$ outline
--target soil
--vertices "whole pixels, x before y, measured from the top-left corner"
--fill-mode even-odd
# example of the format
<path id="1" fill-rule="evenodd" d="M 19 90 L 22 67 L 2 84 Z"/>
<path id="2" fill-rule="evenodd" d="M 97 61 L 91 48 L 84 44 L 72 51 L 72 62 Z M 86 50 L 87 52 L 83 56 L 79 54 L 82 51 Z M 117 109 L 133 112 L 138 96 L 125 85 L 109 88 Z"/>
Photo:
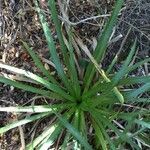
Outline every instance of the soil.
<path id="1" fill-rule="evenodd" d="M 37 73 L 41 72 L 35 67 L 33 62 L 30 57 L 20 43 L 20 39 L 22 39 L 30 44 L 34 49 L 42 58 L 49 59 L 48 50 L 41 26 L 39 22 L 37 13 L 34 9 L 34 5 L 32 0 L 3 0 L 5 1 L 0 0 L 0 58 L 2 62 Z M 104 69 L 108 66 L 115 55 L 119 49 L 121 44 L 129 29 L 131 26 L 131 31 L 123 48 L 122 52 L 119 56 L 120 58 L 118 63 L 115 67 L 116 71 L 118 69 L 121 63 L 127 55 L 129 51 L 129 49 L 135 38 L 137 38 L 138 44 L 138 52 L 136 58 L 138 60 L 140 60 L 150 56 L 150 0 L 126 0 L 126 1 L 119 17 L 118 22 L 114 30 L 114 34 L 109 45 L 107 54 L 104 60 L 102 65 Z M 86 43 L 91 50 L 92 44 L 92 38 L 97 39 L 99 35 L 102 31 L 105 23 L 108 19 L 108 17 L 104 17 L 95 19 L 88 20 L 88 21 L 79 23 L 81 20 L 102 14 L 102 15 L 106 15 L 111 13 L 114 4 L 114 0 L 70 0 L 68 6 L 68 13 L 70 22 L 78 24 L 73 24 L 73 27 L 76 32 Z M 19 90 L 11 86 L 6 85 L 0 83 L 0 106 L 10 106 L 23 105 L 27 103 L 29 104 L 33 102 L 37 103 L 39 102 L 43 104 L 46 102 L 42 98 L 38 98 L 37 95 Z M 9 150 L 13 150 L 20 149 L 21 146 L 20 141 L 20 137 L 18 129 L 14 129 L 0 137 L 0 149 Z M 17 114 L 7 113 L 0 113 L 0 126 L 4 126 L 4 125 L 21 117 Z M 144 75 L 150 73 L 150 64 L 146 64 L 148 66 L 142 67 L 135 72 L 135 75 Z M 36 126 L 35 128 L 38 133 L 43 129 L 50 120 L 44 120 L 38 123 L 38 129 Z M 29 138 L 29 134 L 32 129 L 33 124 L 30 124 L 23 128 L 26 139 Z M 49 15 L 45 0 L 41 0 L 41 4 L 47 15 Z M 49 22 L 54 38 L 57 39 L 53 23 L 49 21 Z M 0 74 L 11 74 L 4 70 L 0 70 Z M 36 101 L 31 99 L 36 98 Z M 62 16 L 61 12 L 59 16 Z"/>

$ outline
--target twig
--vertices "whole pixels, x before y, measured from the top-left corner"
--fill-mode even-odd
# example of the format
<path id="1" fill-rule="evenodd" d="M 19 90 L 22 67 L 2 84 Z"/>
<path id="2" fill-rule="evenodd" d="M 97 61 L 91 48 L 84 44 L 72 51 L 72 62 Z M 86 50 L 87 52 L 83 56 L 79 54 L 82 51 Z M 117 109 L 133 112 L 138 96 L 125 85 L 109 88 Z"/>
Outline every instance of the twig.
<path id="1" fill-rule="evenodd" d="M 106 15 L 102 15 L 94 16 L 81 20 L 77 22 L 72 22 L 69 20 L 60 16 L 59 17 L 62 21 L 66 22 L 71 25 L 74 26 L 78 25 L 79 24 L 84 23 L 88 21 L 97 19 L 98 18 L 103 18 L 111 16 L 111 14 L 104 14 Z"/>
<path id="2" fill-rule="evenodd" d="M 20 138 L 21 142 L 21 146 L 22 145 L 20 150 L 25 150 L 25 141 L 24 134 L 23 130 L 21 126 L 17 127 L 19 128 Z"/>

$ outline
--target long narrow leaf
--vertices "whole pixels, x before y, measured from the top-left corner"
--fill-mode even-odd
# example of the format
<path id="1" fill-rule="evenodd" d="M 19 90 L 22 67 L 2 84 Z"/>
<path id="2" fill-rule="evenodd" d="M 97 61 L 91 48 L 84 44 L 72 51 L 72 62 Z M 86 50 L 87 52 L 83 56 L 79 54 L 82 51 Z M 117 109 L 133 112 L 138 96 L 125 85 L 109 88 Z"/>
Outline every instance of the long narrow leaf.
<path id="1" fill-rule="evenodd" d="M 85 138 L 81 136 L 82 135 L 78 132 L 79 131 L 75 129 L 77 128 L 75 128 L 63 117 L 59 114 L 55 112 L 54 111 L 55 114 L 59 119 L 62 124 L 63 125 L 67 128 L 70 133 L 78 140 L 81 144 L 82 145 L 88 150 L 92 150 L 92 148 L 89 144 L 85 139 Z"/>
<path id="2" fill-rule="evenodd" d="M 26 42 L 22 41 L 23 44 L 26 49 L 32 58 L 36 65 L 48 79 L 53 83 L 58 84 L 58 82 L 53 78 L 55 77 L 51 76 L 50 72 L 47 70 L 46 70 L 38 56 L 28 45 Z"/>
<path id="3" fill-rule="evenodd" d="M 50 136 L 48 136 L 48 139 L 44 139 L 44 141 L 42 141 L 41 147 L 40 145 L 38 149 L 41 150 L 45 150 L 49 149 L 49 148 L 53 143 L 54 145 L 54 142 L 58 136 L 59 136 L 61 132 L 63 127 L 62 126 L 58 126 L 54 128 L 56 129 L 52 131 L 54 132 L 51 132 Z"/>
<path id="4" fill-rule="evenodd" d="M 142 120 L 137 120 L 137 118 L 134 122 L 140 125 L 149 129 L 150 129 L 150 122 L 146 122 Z"/>
<path id="5" fill-rule="evenodd" d="M 69 80 L 66 76 L 64 72 L 64 70 L 59 58 L 57 52 L 56 53 L 56 48 L 51 32 L 49 27 L 48 26 L 48 22 L 47 24 L 45 16 L 44 14 L 40 8 L 39 8 L 37 0 L 35 0 L 36 9 L 39 15 L 40 20 L 44 33 L 45 36 L 47 41 L 48 46 L 52 59 L 52 60 L 55 65 L 56 71 L 57 69 L 58 74 L 62 80 L 66 87 L 72 96 L 73 94 L 74 96 L 74 93 L 72 89 L 73 88 L 70 88 Z"/>
<path id="6" fill-rule="evenodd" d="M 36 138 L 33 142 L 27 145 L 26 148 L 28 150 L 32 150 L 44 139 L 49 135 L 50 135 L 56 130 L 57 126 L 57 124 L 54 124 L 50 126 L 45 129 L 43 133 L 42 131 L 42 134 Z"/>
<path id="7" fill-rule="evenodd" d="M 75 87 L 75 92 L 77 96 L 77 98 L 79 97 L 80 93 L 80 88 L 76 70 L 74 60 L 73 48 L 71 44 L 72 43 L 71 38 L 71 32 L 68 33 L 69 37 L 69 46 L 67 50 L 61 29 L 61 27 L 60 22 L 58 18 L 58 14 L 56 8 L 55 0 L 49 0 L 48 2 L 49 10 L 51 10 L 51 13 L 53 21 L 54 22 L 57 34 L 61 48 L 65 63 L 68 69 L 71 73 L 70 75 L 73 82 L 73 87 Z M 70 55 L 70 59 L 69 59 L 68 49 L 69 51 Z"/>
<path id="8" fill-rule="evenodd" d="M 143 60 L 139 62 L 138 62 L 132 66 L 128 66 L 130 67 L 127 69 L 127 72 L 130 72 L 136 69 L 144 64 L 148 62 L 150 62 L 150 58 L 147 58 Z"/>
<path id="9" fill-rule="evenodd" d="M 80 84 L 78 79 L 77 70 L 75 64 L 75 56 L 73 51 L 74 51 L 72 44 L 72 32 L 70 31 L 68 31 L 69 41 L 69 43 L 65 37 L 64 38 L 65 42 L 68 48 L 70 56 L 69 59 L 69 63 L 68 70 L 70 73 L 71 78 L 73 85 L 76 95 L 77 98 L 79 98 L 81 91 Z"/>
<path id="10" fill-rule="evenodd" d="M 48 115 L 49 115 L 49 111 L 48 113 L 43 113 L 29 117 L 27 117 L 24 119 L 17 121 L 16 121 L 1 128 L 0 129 L 0 134 L 8 131 L 9 130 L 22 125 L 26 124 L 30 122 L 32 122 L 36 120 L 44 117 Z"/>
<path id="11" fill-rule="evenodd" d="M 114 9 L 109 21 L 106 26 L 102 34 L 103 35 L 99 37 L 97 46 L 94 52 L 94 55 L 93 55 L 96 60 L 96 61 L 101 62 L 107 48 L 108 43 L 110 36 L 112 32 L 112 30 L 117 20 L 117 17 L 120 10 L 123 4 L 124 0 L 117 0 L 115 5 L 114 8 Z M 87 90 L 89 87 L 95 72 L 95 69 L 91 63 L 90 63 L 87 68 L 86 71 L 84 78 L 84 83 L 85 87 L 84 91 L 88 91 Z"/>
<path id="12" fill-rule="evenodd" d="M 56 8 L 55 0 L 48 0 L 48 3 L 49 9 L 51 12 L 51 14 L 53 21 L 54 22 L 57 34 L 61 48 L 64 59 L 66 65 L 68 66 L 68 60 L 67 49 L 65 43 L 63 39 L 63 35 L 62 34 L 60 22 L 58 18 L 58 14 Z"/>
<path id="13" fill-rule="evenodd" d="M 130 32 L 131 32 L 131 27 L 130 27 L 124 39 L 122 40 L 121 45 L 117 53 L 109 66 L 106 72 L 106 74 L 109 74 L 117 61 L 118 61 L 118 56 L 122 50 L 125 43 L 128 37 Z"/>
<path id="14" fill-rule="evenodd" d="M 135 41 L 128 56 L 120 70 L 119 70 L 113 78 L 112 81 L 115 86 L 120 80 L 121 79 L 122 79 L 127 72 L 128 68 L 128 64 L 129 65 L 134 54 L 136 49 L 136 39 Z"/>
<path id="15" fill-rule="evenodd" d="M 95 124 L 96 122 L 99 129 L 100 131 L 101 129 L 100 133 L 101 131 L 101 134 L 103 134 L 107 140 L 109 144 L 111 149 L 114 150 L 116 150 L 116 148 L 114 144 L 110 138 L 110 137 L 107 133 L 104 126 L 103 126 L 101 121 L 98 119 L 97 115 L 99 115 L 100 115 L 98 112 L 98 114 L 95 112 L 96 113 L 92 113 L 92 117 L 94 118 Z M 106 144 L 105 143 L 106 150 L 107 148 Z M 106 143 L 105 141 L 103 142 Z M 94 110 L 93 109 L 93 111 L 94 111 Z M 98 111 L 99 111 L 99 110 L 98 109 Z M 103 147 L 104 147 L 104 146 L 103 145 Z"/>
<path id="16" fill-rule="evenodd" d="M 29 113 L 38 113 L 51 112 L 53 110 L 66 108 L 65 109 L 68 107 L 73 106 L 72 102 L 71 104 L 67 103 L 69 104 L 55 104 L 51 106 L 52 105 L 45 105 L 31 106 L 27 106 L 21 107 L 23 106 L 9 107 L 0 107 L 0 112 L 15 112 L 19 113 L 17 112 L 22 113 L 24 112 Z"/>
<path id="17" fill-rule="evenodd" d="M 140 77 L 132 77 L 120 79 L 118 82 L 119 82 L 118 85 L 130 85 L 134 84 L 143 83 L 150 82 L 150 77 L 148 76 L 144 76 Z M 125 73 L 123 74 L 127 74 L 132 71 L 136 69 L 145 63 L 146 63 L 150 61 L 150 58 L 146 58 L 148 59 L 143 60 L 139 62 L 138 62 L 132 66 L 130 66 L 127 68 L 126 69 Z M 101 79 L 95 83 L 94 86 L 87 92 L 92 91 L 94 91 L 94 89 L 98 89 L 96 90 L 97 92 L 101 85 Z M 111 78 L 112 80 L 112 77 Z"/>
<path id="18" fill-rule="evenodd" d="M 14 86 L 14 87 L 25 90 L 26 91 L 27 91 L 41 95 L 45 96 L 46 97 L 54 99 L 58 99 L 60 100 L 63 98 L 57 94 L 54 93 L 49 91 L 43 90 L 39 88 L 36 88 L 32 86 L 27 85 L 27 84 L 11 80 L 11 79 L 6 78 L 2 76 L 0 76 L 0 82 L 3 83 Z"/>
<path id="19" fill-rule="evenodd" d="M 132 141 L 131 137 L 130 137 L 125 134 L 123 133 L 125 132 L 121 133 L 120 130 L 109 121 L 107 121 L 109 120 L 105 118 L 101 116 L 101 117 L 98 118 L 102 121 L 100 122 L 102 122 L 115 132 L 119 137 L 119 139 L 118 139 L 120 142 L 124 141 L 128 143 L 138 150 L 140 150 L 140 149 L 134 141 Z M 121 138 L 121 141 L 120 140 Z"/>
<path id="20" fill-rule="evenodd" d="M 0 63 L 0 68 L 3 68 L 15 73 L 23 75 L 27 77 L 40 83 L 50 90 L 51 90 L 56 93 L 57 93 L 63 97 L 69 100 L 73 101 L 75 99 L 68 94 L 62 89 L 58 86 L 49 82 L 46 80 L 28 71 L 25 71 L 25 70 L 14 67 L 4 64 Z"/>
<path id="21" fill-rule="evenodd" d="M 113 86 L 112 83 L 108 83 L 102 82 L 104 81 L 100 79 L 100 80 L 95 83 L 95 85 L 84 94 L 84 97 L 88 97 L 96 95 L 96 93 L 101 92 L 107 90 L 105 91 L 109 91 L 112 90 Z M 137 84 L 146 83 L 150 82 L 150 76 L 144 76 L 138 77 L 134 76 L 136 77 L 130 77 L 121 79 L 118 83 L 117 86 L 121 86 L 132 85 Z M 110 81 L 112 78 L 113 77 L 110 77 Z"/>
<path id="22" fill-rule="evenodd" d="M 138 77 L 134 76 L 136 77 L 130 77 L 121 79 L 118 84 L 119 85 L 130 85 L 137 84 L 146 83 L 150 82 L 150 76 L 144 76 Z"/>
<path id="23" fill-rule="evenodd" d="M 57 126 L 58 128 L 61 127 L 60 122 L 59 121 L 55 121 L 57 122 L 53 122 L 55 123 L 45 129 L 42 133 L 43 134 L 39 135 L 36 139 L 33 140 L 35 141 L 33 141 L 26 146 L 27 150 L 31 150 L 35 148 L 37 145 L 41 143 L 41 144 L 44 142 L 42 142 L 46 137 L 47 141 L 48 139 L 47 144 L 49 143 L 50 145 L 51 141 L 49 140 L 53 137 L 51 137 L 54 131 L 57 130 Z M 70 111 L 65 113 L 64 115 L 68 120 L 70 117 L 74 112 L 74 109 L 73 107 Z M 53 114 L 55 110 L 53 108 Z"/>
<path id="24" fill-rule="evenodd" d="M 96 123 L 96 122 L 93 121 L 93 125 L 95 132 L 95 133 L 98 138 L 100 144 L 101 142 L 102 150 L 108 150 L 106 141 L 105 140 L 101 131 L 99 127 Z M 99 146 L 99 145 L 98 144 L 98 146 Z"/>
<path id="25" fill-rule="evenodd" d="M 145 84 L 141 87 L 135 90 L 129 94 L 128 93 L 128 98 L 135 98 L 139 95 L 150 90 L 150 83 L 147 83 Z"/>
<path id="26" fill-rule="evenodd" d="M 105 73 L 100 67 L 97 62 L 91 54 L 87 47 L 80 41 L 82 40 L 77 39 L 78 44 L 79 44 L 82 49 L 90 59 L 91 61 L 94 65 L 94 66 L 99 73 L 101 75 L 105 82 L 110 83 L 111 85 L 111 80 L 107 77 Z M 116 96 L 121 103 L 124 103 L 124 98 L 122 94 L 121 94 L 117 88 L 118 87 L 114 87 L 113 86 L 112 91 Z M 85 98 L 84 95 L 83 97 Z"/>

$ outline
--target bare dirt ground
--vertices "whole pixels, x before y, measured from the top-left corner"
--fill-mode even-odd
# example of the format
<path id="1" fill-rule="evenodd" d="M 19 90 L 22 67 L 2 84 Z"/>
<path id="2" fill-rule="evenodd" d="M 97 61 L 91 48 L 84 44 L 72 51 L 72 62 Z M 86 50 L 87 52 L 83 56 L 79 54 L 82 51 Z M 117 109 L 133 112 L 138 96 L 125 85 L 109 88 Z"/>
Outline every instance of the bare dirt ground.
<path id="1" fill-rule="evenodd" d="M 34 9 L 34 5 L 32 0 L 0 0 L 0 61 L 21 68 L 34 72 L 39 73 L 37 69 L 34 65 L 30 57 L 20 43 L 20 39 L 22 39 L 29 43 L 34 49 L 41 57 L 46 65 L 49 58 L 47 54 L 48 52 L 47 46 L 44 38 L 40 23 L 39 23 L 37 14 Z M 118 23 L 114 29 L 114 34 L 112 35 L 112 39 L 109 44 L 107 56 L 102 64 L 104 68 L 109 64 L 110 64 L 111 60 L 116 54 L 120 47 L 120 46 L 128 31 L 130 27 L 132 32 L 130 32 L 125 45 L 120 56 L 120 64 L 127 55 L 129 51 L 129 48 L 136 37 L 138 41 L 138 52 L 136 58 L 138 60 L 140 60 L 150 56 L 150 0 L 126 0 L 126 1 L 119 15 Z M 68 3 L 68 14 L 70 22 L 74 28 L 75 32 L 86 42 L 89 47 L 91 46 L 94 39 L 96 39 L 101 32 L 103 28 L 105 23 L 110 15 L 114 4 L 114 0 L 69 0 Z M 0 106 L 10 106 L 23 105 L 27 103 L 38 103 L 40 100 L 40 103 L 44 103 L 44 99 L 40 98 L 36 95 L 19 90 L 10 86 L 6 85 L 0 83 Z M 13 150 L 20 149 L 21 145 L 20 138 L 20 131 L 17 129 L 15 129 L 10 132 L 0 137 L 0 149 L 9 150 Z M 38 124 L 38 129 L 36 124 L 33 129 L 32 125 L 28 125 L 25 127 L 27 128 L 23 127 L 25 139 L 29 139 L 30 135 L 34 136 L 35 130 L 39 132 L 45 125 L 47 121 L 43 121 Z M 18 115 L 10 113 L 0 113 L 0 127 L 11 121 L 18 119 Z M 149 74 L 150 72 L 150 64 L 146 64 L 134 73 L 139 76 Z M 44 0 L 40 2 L 48 17 L 49 13 L 46 6 L 46 2 Z M 54 37 L 56 39 L 56 35 L 55 30 L 52 23 L 50 22 L 51 29 Z M 7 75 L 10 73 L 0 69 L 0 74 Z M 117 70 L 120 65 L 119 63 L 115 66 Z M 61 20 L 64 21 L 61 13 L 60 15 Z"/>

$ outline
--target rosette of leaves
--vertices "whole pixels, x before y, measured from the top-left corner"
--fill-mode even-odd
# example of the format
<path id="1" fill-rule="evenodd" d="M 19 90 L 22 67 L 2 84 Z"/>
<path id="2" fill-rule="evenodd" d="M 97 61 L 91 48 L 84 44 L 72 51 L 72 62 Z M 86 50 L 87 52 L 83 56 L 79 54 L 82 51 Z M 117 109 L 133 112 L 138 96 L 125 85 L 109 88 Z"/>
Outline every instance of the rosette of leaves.
<path id="1" fill-rule="evenodd" d="M 150 90 L 150 76 L 136 77 L 127 76 L 128 74 L 150 60 L 149 58 L 130 65 L 136 50 L 136 40 L 135 40 L 127 57 L 124 61 L 121 67 L 116 73 L 111 70 L 116 62 L 116 56 L 113 60 L 107 70 L 103 70 L 99 65 L 103 60 L 113 28 L 117 21 L 118 14 L 123 4 L 123 0 L 117 0 L 111 16 L 98 40 L 97 45 L 92 54 L 79 38 L 76 41 L 80 48 L 89 58 L 89 62 L 85 68 L 81 65 L 77 65 L 76 53 L 72 44 L 73 35 L 70 29 L 67 32 L 68 36 L 65 38 L 62 31 L 56 7 L 55 0 L 49 0 L 48 4 L 56 30 L 58 39 L 60 46 L 62 56 L 61 60 L 58 54 L 57 49 L 45 16 L 44 12 L 40 9 L 38 1 L 35 0 L 35 4 L 48 46 L 51 58 L 57 75 L 52 75 L 50 71 L 46 70 L 38 55 L 29 47 L 27 43 L 22 41 L 24 46 L 32 58 L 35 64 L 41 71 L 43 75 L 37 75 L 28 71 L 4 64 L 0 62 L 0 68 L 6 69 L 12 72 L 26 77 L 35 82 L 40 86 L 31 85 L 0 76 L 0 82 L 43 96 L 49 99 L 49 103 L 45 105 L 38 105 L 19 107 L 1 107 L 0 111 L 23 113 L 30 113 L 31 115 L 0 128 L 0 134 L 4 133 L 16 127 L 47 117 L 55 118 L 50 125 L 45 128 L 42 133 L 26 145 L 26 149 L 47 149 L 53 145 L 59 137 L 62 141 L 57 145 L 61 149 L 67 149 L 70 145 L 72 149 L 101 149 L 105 150 L 110 149 L 114 150 L 127 148 L 140 149 L 142 145 L 149 147 L 148 138 L 148 131 L 150 127 L 149 120 L 149 111 L 146 109 L 132 109 L 132 111 L 127 111 L 124 105 L 134 103 L 145 104 L 149 104 L 150 99 L 141 97 L 142 94 Z M 128 90 L 124 87 L 137 84 L 141 85 L 140 87 Z M 79 70 L 81 66 L 84 71 L 84 75 L 81 79 Z"/>

